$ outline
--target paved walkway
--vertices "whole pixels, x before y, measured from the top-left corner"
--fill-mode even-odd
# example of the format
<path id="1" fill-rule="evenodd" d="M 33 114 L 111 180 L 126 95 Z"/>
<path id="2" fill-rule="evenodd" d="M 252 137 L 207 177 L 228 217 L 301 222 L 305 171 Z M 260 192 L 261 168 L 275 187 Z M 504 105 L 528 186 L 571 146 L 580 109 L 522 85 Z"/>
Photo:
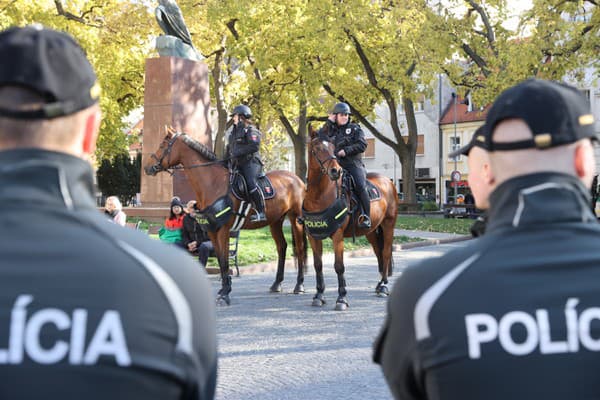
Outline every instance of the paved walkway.
<path id="1" fill-rule="evenodd" d="M 379 367 L 371 362 L 373 342 L 383 322 L 387 300 L 376 296 L 374 290 L 379 277 L 375 258 L 371 256 L 346 258 L 346 276 L 350 308 L 344 312 L 333 311 L 337 294 L 337 279 L 332 267 L 332 256 L 327 254 L 324 258 L 327 305 L 322 308 L 311 307 L 311 299 L 315 292 L 314 272 L 311 261 L 305 283 L 308 293 L 301 295 L 290 294 L 295 282 L 293 270 L 287 269 L 283 294 L 268 294 L 268 289 L 274 278 L 272 271 L 233 278 L 232 305 L 217 309 L 219 349 L 219 368 L 217 400 L 308 400 L 337 400 L 392 399 Z M 452 248 L 463 246 L 465 242 L 458 242 L 394 252 L 395 272 L 390 282 L 391 286 L 407 265 L 428 257 L 438 256 Z M 221 285 L 217 276 L 210 276 L 214 293 Z"/>
<path id="2" fill-rule="evenodd" d="M 394 229 L 394 236 L 407 236 L 413 238 L 421 238 L 427 240 L 442 240 L 455 239 L 464 237 L 464 235 L 448 233 L 432 232 L 424 231 L 410 230 Z"/>

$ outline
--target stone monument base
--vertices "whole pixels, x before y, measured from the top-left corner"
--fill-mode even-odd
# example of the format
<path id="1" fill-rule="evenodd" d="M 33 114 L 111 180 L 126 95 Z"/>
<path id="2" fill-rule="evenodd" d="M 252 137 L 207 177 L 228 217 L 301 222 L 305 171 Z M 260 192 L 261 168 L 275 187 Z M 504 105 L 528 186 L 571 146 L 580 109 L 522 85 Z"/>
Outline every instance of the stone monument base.
<path id="1" fill-rule="evenodd" d="M 142 154 L 142 165 L 147 165 L 153 153 L 158 149 L 166 134 L 166 127 L 171 126 L 177 131 L 185 133 L 212 149 L 211 127 L 209 122 L 210 100 L 209 93 L 208 68 L 204 62 L 172 57 L 160 57 L 146 60 L 145 92 L 144 99 L 144 120 Z M 162 172 L 155 176 L 149 176 L 142 173 L 141 186 L 141 201 L 143 207 L 168 207 L 173 196 L 179 196 L 183 202 L 196 197 L 188 182 L 183 171 L 177 170 L 173 177 L 166 172 Z"/>

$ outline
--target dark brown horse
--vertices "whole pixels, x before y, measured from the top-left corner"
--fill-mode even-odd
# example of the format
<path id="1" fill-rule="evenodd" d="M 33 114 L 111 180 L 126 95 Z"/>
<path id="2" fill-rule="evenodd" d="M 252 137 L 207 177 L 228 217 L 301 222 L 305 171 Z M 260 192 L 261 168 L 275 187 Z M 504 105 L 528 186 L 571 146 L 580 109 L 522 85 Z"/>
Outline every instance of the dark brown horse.
<path id="1" fill-rule="evenodd" d="M 338 279 L 338 295 L 335 310 L 345 310 L 348 306 L 346 284 L 344 276 L 345 269 L 343 260 L 344 250 L 344 237 L 361 236 L 366 235 L 376 255 L 381 278 L 376 288 L 376 293 L 381 296 L 387 296 L 389 292 L 387 285 L 392 266 L 392 252 L 393 236 L 398 207 L 398 195 L 395 187 L 388 177 L 373 173 L 367 174 L 367 179 L 376 187 L 380 195 L 371 200 L 370 214 L 372 225 L 370 229 L 361 229 L 355 226 L 356 220 L 351 213 L 354 204 L 351 200 L 351 194 L 343 178 L 344 173 L 334 154 L 334 144 L 319 138 L 315 131 L 311 129 L 311 141 L 309 146 L 307 190 L 304 201 L 304 222 L 313 251 L 317 293 L 313 299 L 313 306 L 321 306 L 325 303 L 324 296 L 325 286 L 323 276 L 322 249 L 322 240 L 329 236 L 333 241 L 335 257 L 334 266 Z"/>
<path id="2" fill-rule="evenodd" d="M 230 230 L 237 221 L 241 202 L 231 193 L 230 182 L 230 171 L 225 162 L 218 160 L 216 156 L 208 147 L 181 133 L 169 132 L 156 152 L 144 167 L 145 173 L 152 176 L 161 171 L 165 171 L 181 164 L 188 179 L 197 197 L 197 207 L 201 214 L 205 210 L 206 219 L 210 221 L 209 236 L 213 244 L 219 265 L 222 283 L 217 299 L 219 305 L 230 304 L 231 280 L 229 273 L 228 246 Z M 305 187 L 303 181 L 294 174 L 286 171 L 272 171 L 267 174 L 272 184 L 275 193 L 274 197 L 265 201 L 267 221 L 252 223 L 247 217 L 241 229 L 257 229 L 269 225 L 278 253 L 278 266 L 275 281 L 269 290 L 280 293 L 283 279 L 287 244 L 283 231 L 283 224 L 286 214 L 291 223 L 292 237 L 298 272 L 294 293 L 304 293 L 303 283 L 306 258 L 306 238 L 303 227 L 296 220 L 301 214 L 302 203 Z"/>

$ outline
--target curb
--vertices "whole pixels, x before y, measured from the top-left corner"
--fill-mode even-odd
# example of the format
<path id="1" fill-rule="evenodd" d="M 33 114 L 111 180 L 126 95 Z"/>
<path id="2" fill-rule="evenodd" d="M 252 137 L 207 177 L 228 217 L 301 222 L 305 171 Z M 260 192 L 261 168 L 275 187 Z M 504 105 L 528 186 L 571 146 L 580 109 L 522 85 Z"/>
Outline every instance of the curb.
<path id="1" fill-rule="evenodd" d="M 393 252 L 435 245 L 451 243 L 464 241 L 472 239 L 472 236 L 467 235 L 466 235 L 442 239 L 430 239 L 422 241 L 403 244 L 394 244 L 392 250 Z M 254 264 L 246 266 L 240 266 L 240 275 L 248 275 L 267 272 L 275 272 L 277 269 L 277 262 L 275 261 L 266 263 Z M 374 256 L 374 252 L 371 248 L 356 250 L 349 252 L 345 252 L 343 256 L 352 257 Z M 285 262 L 285 270 L 296 271 L 296 266 L 294 260 L 292 259 Z M 210 266 L 206 268 L 207 274 L 212 275 L 220 274 L 219 268 Z"/>

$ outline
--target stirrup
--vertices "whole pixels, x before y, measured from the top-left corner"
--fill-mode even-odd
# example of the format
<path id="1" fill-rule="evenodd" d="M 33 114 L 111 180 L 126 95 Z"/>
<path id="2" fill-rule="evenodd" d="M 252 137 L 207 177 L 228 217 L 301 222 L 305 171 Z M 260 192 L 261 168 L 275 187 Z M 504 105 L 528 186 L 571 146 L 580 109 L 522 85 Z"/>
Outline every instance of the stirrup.
<path id="1" fill-rule="evenodd" d="M 264 212 L 256 212 L 250 217 L 250 221 L 253 222 L 261 222 L 266 221 L 266 217 Z"/>
<path id="2" fill-rule="evenodd" d="M 371 221 L 369 217 L 365 214 L 361 214 L 358 218 L 358 227 L 367 229 L 371 228 Z"/>

